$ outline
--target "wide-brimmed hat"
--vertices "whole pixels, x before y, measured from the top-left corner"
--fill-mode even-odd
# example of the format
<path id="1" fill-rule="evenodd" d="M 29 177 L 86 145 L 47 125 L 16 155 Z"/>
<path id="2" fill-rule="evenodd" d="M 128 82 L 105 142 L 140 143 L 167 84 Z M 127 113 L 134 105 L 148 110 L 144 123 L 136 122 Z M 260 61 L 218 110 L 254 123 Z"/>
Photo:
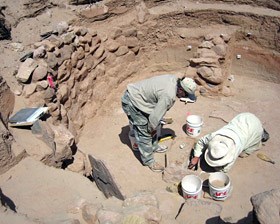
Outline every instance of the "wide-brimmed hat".
<path id="1" fill-rule="evenodd" d="M 180 81 L 181 88 L 182 87 L 188 94 L 188 98 L 190 98 L 192 100 L 196 100 L 195 92 L 197 87 L 197 85 L 193 79 L 186 77 L 184 78 Z"/>
<path id="2" fill-rule="evenodd" d="M 212 167 L 221 167 L 226 165 L 230 163 L 234 160 L 234 156 L 236 149 L 235 144 L 233 140 L 225 136 L 220 135 L 216 135 L 209 143 L 204 156 L 206 162 Z"/>

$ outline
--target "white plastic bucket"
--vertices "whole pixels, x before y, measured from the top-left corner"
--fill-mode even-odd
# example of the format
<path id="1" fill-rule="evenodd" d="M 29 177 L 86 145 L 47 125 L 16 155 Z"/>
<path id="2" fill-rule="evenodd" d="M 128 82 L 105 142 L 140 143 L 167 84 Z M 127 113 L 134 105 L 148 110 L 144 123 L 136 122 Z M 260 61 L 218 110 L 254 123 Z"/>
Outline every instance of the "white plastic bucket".
<path id="1" fill-rule="evenodd" d="M 228 175 L 222 172 L 218 172 L 214 173 L 211 173 L 209 177 L 209 186 L 210 196 L 215 200 L 224 200 L 229 196 L 230 190 L 230 186 L 231 184 L 230 179 Z"/>
<path id="2" fill-rule="evenodd" d="M 186 120 L 186 132 L 189 136 L 194 137 L 196 137 L 200 135 L 202 124 L 203 126 L 203 121 L 201 117 L 197 115 L 189 115 Z"/>
<path id="3" fill-rule="evenodd" d="M 193 198 L 194 199 L 198 199 L 201 197 L 202 187 L 202 181 L 198 176 L 194 175 L 187 175 L 182 179 L 181 184 L 183 195 L 184 198 L 187 199 Z"/>
<path id="4" fill-rule="evenodd" d="M 129 134 L 129 138 L 131 145 L 132 150 L 137 151 L 138 151 L 138 145 L 137 145 L 135 136 L 132 129 L 131 131 L 130 129 Z"/>

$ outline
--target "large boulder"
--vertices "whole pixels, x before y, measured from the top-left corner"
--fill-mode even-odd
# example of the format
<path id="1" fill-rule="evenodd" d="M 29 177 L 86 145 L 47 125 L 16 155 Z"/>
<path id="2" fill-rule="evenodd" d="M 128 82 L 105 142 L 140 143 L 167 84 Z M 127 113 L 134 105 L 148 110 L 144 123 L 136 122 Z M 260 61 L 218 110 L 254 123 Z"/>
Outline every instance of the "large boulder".
<path id="1" fill-rule="evenodd" d="M 253 206 L 254 218 L 256 218 L 259 224 L 276 224 L 280 223 L 280 188 L 277 189 L 272 189 L 272 190 L 260 193 L 253 196 L 250 199 Z"/>

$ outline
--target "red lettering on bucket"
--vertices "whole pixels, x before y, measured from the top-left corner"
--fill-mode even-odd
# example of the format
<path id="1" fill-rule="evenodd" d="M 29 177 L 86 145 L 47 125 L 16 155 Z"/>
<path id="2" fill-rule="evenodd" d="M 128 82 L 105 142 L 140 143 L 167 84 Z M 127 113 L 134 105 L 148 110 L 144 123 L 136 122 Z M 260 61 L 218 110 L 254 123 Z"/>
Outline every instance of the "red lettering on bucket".
<path id="1" fill-rule="evenodd" d="M 194 129 L 190 127 L 187 127 L 187 132 L 192 133 L 193 133 Z"/>
<path id="2" fill-rule="evenodd" d="M 187 195 L 183 198 L 187 199 L 194 198 L 192 199 L 197 199 L 198 197 L 198 195 Z"/>
<path id="3" fill-rule="evenodd" d="M 218 197 L 222 197 L 226 196 L 228 192 L 226 191 L 222 192 L 215 192 L 215 196 Z"/>

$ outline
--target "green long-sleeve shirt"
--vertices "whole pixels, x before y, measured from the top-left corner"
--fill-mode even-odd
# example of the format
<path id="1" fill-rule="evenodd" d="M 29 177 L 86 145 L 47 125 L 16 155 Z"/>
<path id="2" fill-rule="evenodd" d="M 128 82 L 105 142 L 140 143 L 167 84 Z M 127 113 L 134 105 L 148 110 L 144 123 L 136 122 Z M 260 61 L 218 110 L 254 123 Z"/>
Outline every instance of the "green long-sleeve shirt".
<path id="1" fill-rule="evenodd" d="M 150 130 L 155 130 L 158 125 L 160 121 L 167 111 L 174 105 L 176 98 L 177 86 L 177 82 L 178 78 L 174 75 L 161 75 L 146 79 L 136 83 L 130 84 L 127 87 L 130 97 L 130 99 L 134 106 L 145 113 L 149 115 L 149 122 L 148 126 Z"/>

